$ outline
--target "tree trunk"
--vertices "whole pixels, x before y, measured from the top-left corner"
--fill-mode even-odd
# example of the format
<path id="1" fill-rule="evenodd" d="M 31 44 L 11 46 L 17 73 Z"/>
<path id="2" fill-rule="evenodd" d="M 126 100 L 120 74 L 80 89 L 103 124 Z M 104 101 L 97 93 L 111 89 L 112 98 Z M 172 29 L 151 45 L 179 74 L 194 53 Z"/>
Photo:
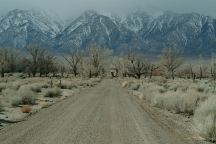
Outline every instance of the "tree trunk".
<path id="1" fill-rule="evenodd" d="M 200 81 L 202 79 L 203 75 L 202 68 L 200 66 Z"/>
<path id="2" fill-rule="evenodd" d="M 92 74 L 90 69 L 89 74 L 89 78 L 92 78 Z"/>
<path id="3" fill-rule="evenodd" d="M 4 69 L 3 67 L 1 70 L 1 76 L 3 79 L 4 76 L 4 72 L 5 74 Z"/>
<path id="4" fill-rule="evenodd" d="M 173 69 L 172 71 L 172 79 L 174 80 L 175 79 L 175 75 Z"/>
<path id="5" fill-rule="evenodd" d="M 150 79 L 152 79 L 153 71 L 151 68 L 150 75 Z"/>
<path id="6" fill-rule="evenodd" d="M 137 74 L 137 79 L 140 79 L 141 78 L 141 74 Z"/>

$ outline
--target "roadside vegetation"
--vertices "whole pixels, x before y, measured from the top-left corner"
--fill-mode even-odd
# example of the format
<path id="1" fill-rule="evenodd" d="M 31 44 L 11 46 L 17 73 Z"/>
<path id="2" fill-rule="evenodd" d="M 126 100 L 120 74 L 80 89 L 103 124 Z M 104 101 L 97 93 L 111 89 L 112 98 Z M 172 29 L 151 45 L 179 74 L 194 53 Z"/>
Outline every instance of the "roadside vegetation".
<path id="1" fill-rule="evenodd" d="M 38 45 L 28 45 L 24 55 L 15 49 L 3 48 L 0 49 L 0 113 L 10 108 L 15 108 L 29 105 L 33 107 L 40 104 L 41 101 L 52 102 L 56 99 L 64 97 L 66 92 L 87 87 L 92 87 L 100 82 L 101 78 L 108 76 L 110 78 L 117 78 L 121 80 L 122 86 L 134 91 L 139 98 L 146 101 L 152 106 L 167 110 L 173 113 L 185 115 L 193 119 L 194 125 L 201 136 L 210 141 L 216 141 L 216 109 L 215 105 L 216 101 L 216 60 L 213 56 L 206 64 L 201 57 L 195 64 L 185 60 L 182 56 L 182 52 L 177 49 L 171 48 L 165 48 L 159 57 L 153 61 L 144 55 L 132 49 L 126 49 L 125 52 L 117 56 L 112 54 L 110 49 L 99 46 L 95 43 L 83 50 L 75 47 L 71 47 L 71 51 L 59 56 L 53 55 L 46 50 Z"/>
<path id="2" fill-rule="evenodd" d="M 24 53 L 12 48 L 0 48 L 0 118 L 3 121 L 19 121 L 23 119 L 28 115 L 36 112 L 68 97 L 72 96 L 84 88 L 90 88 L 98 84 L 101 80 L 105 73 L 105 67 L 104 62 L 106 54 L 108 50 L 104 48 L 94 45 L 90 46 L 85 52 L 78 51 L 71 48 L 71 52 L 57 56 L 50 53 L 44 48 L 43 48 L 38 45 L 28 45 Z M 2 124 L 0 123 L 0 129 Z"/>

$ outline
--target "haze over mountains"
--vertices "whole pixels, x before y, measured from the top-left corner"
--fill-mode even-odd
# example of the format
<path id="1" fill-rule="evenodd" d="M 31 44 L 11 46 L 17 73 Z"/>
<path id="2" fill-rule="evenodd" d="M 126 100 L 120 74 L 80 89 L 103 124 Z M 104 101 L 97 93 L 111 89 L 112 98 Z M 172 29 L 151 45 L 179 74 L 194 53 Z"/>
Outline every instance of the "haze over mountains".
<path id="1" fill-rule="evenodd" d="M 116 52 L 119 53 L 123 51 L 127 48 L 133 48 L 139 51 L 150 54 L 159 54 L 164 47 L 175 47 L 183 50 L 185 55 L 194 56 L 202 54 L 203 55 L 210 55 L 216 52 L 216 19 L 195 13 L 179 14 L 167 11 L 157 16 L 154 16 L 140 11 L 127 14 L 123 16 L 117 15 L 105 15 L 92 10 L 84 12 L 81 16 L 73 20 L 69 20 L 70 23 L 65 24 L 65 23 L 52 17 L 41 11 L 31 10 L 20 10 L 16 9 L 9 12 L 0 18 L 0 47 L 13 47 L 22 49 L 29 44 L 36 43 L 50 50 L 57 52 L 64 52 L 76 47 L 81 48 L 85 48 L 93 42 L 112 49 Z"/>

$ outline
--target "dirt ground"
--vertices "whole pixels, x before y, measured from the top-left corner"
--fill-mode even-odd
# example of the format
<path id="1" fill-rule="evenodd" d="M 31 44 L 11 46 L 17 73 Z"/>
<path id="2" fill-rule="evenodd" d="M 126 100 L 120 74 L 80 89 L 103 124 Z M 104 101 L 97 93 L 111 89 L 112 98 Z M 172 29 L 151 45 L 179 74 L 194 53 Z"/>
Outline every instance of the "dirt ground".
<path id="1" fill-rule="evenodd" d="M 3 144 L 197 144 L 201 142 L 195 141 L 189 134 L 187 137 L 187 129 L 184 133 L 184 128 L 178 128 L 175 124 L 169 123 L 169 121 L 164 122 L 165 119 L 157 111 L 142 104 L 125 89 L 121 87 L 120 83 L 116 80 L 111 80 L 107 79 L 102 81 L 101 83 L 93 88 L 86 89 L 77 94 L 46 109 L 41 110 L 40 112 L 30 117 L 25 121 L 15 124 L 9 125 L 0 131 L 0 143 Z"/>

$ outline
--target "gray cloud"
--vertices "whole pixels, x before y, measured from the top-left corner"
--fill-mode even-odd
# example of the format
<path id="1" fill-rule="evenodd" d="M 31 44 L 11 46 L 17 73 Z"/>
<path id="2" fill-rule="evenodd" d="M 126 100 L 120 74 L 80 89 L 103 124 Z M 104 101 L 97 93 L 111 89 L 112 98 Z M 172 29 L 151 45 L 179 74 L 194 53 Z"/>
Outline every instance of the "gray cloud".
<path id="1" fill-rule="evenodd" d="M 21 9 L 25 9 L 38 8 L 47 10 L 56 13 L 64 19 L 70 17 L 76 16 L 86 10 L 90 9 L 94 9 L 102 12 L 106 12 L 123 13 L 130 11 L 134 11 L 138 9 L 141 9 L 148 12 L 154 12 L 168 10 L 181 13 L 190 12 L 195 12 L 216 17 L 216 0 L 0 0 L 0 14 L 6 13 L 8 11 L 16 8 Z"/>

